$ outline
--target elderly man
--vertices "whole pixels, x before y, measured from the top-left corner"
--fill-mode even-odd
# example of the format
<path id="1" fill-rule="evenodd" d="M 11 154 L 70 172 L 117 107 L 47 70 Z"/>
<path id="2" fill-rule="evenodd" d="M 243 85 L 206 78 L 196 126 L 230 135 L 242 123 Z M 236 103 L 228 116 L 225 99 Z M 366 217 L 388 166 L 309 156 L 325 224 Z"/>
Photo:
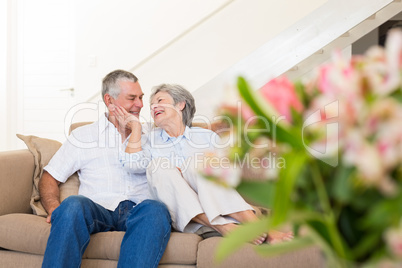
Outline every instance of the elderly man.
<path id="1" fill-rule="evenodd" d="M 90 239 L 90 234 L 109 231 L 126 231 L 121 246 L 118 267 L 157 267 L 169 240 L 171 228 L 171 221 L 170 216 L 164 204 L 147 198 L 150 197 L 145 173 L 130 174 L 125 171 L 119 161 L 119 149 L 127 144 L 131 130 L 119 124 L 112 109 L 109 113 L 103 116 L 95 123 L 81 127 L 73 131 L 67 140 L 53 157 L 46 167 L 39 186 L 41 201 L 49 215 L 47 221 L 52 224 L 42 267 L 80 267 L 81 259 Z M 103 79 L 102 92 L 103 100 L 108 107 L 112 104 L 121 106 L 129 113 L 138 117 L 143 105 L 142 99 L 144 95 L 137 79 L 132 73 L 121 70 L 117 70 L 110 73 Z M 69 197 L 60 204 L 59 197 L 59 184 L 64 182 L 77 170 L 80 181 L 79 195 Z"/>

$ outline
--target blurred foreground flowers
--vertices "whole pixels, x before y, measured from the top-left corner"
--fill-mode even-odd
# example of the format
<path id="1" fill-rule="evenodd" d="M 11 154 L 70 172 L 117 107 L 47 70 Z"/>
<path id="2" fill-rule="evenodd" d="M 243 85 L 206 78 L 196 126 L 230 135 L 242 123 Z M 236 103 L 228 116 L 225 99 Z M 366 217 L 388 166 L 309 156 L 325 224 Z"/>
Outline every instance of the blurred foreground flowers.
<path id="1" fill-rule="evenodd" d="M 402 31 L 392 30 L 388 37 L 386 48 L 373 47 L 363 56 L 354 56 L 350 59 L 344 59 L 338 54 L 334 54 L 333 61 L 318 68 L 310 81 L 293 83 L 283 77 L 273 79 L 258 91 L 251 90 L 243 78 L 238 78 L 238 87 L 242 102 L 235 105 L 222 105 L 219 113 L 226 118 L 230 130 L 229 139 L 232 143 L 226 154 L 234 167 L 241 168 L 241 183 L 234 185 L 248 200 L 272 209 L 273 214 L 243 228 L 248 231 L 235 232 L 224 241 L 218 251 L 218 258 L 222 259 L 244 243 L 268 229 L 277 228 L 286 223 L 291 223 L 297 237 L 292 241 L 277 245 L 266 245 L 255 248 L 265 254 L 276 254 L 311 245 L 319 245 L 325 253 L 329 265 L 339 266 L 395 264 L 401 265 L 402 259 Z M 224 173 L 233 176 L 234 172 L 220 173 L 209 170 L 203 174 L 224 183 L 231 181 L 236 183 L 240 180 L 225 178 Z"/>

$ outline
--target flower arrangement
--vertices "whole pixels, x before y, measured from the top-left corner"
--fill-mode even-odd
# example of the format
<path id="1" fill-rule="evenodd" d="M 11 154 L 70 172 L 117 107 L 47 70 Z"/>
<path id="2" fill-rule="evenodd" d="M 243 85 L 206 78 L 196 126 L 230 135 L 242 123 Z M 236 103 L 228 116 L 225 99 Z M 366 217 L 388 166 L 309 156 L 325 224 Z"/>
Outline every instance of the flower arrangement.
<path id="1" fill-rule="evenodd" d="M 222 259 L 240 246 L 266 230 L 290 223 L 296 236 L 294 240 L 280 244 L 259 246 L 255 249 L 264 254 L 276 254 L 311 245 L 318 245 L 325 253 L 329 266 L 346 267 L 356 264 L 370 265 L 393 264 L 400 267 L 402 260 L 402 31 L 392 30 L 389 34 L 385 48 L 373 47 L 363 56 L 353 56 L 349 59 L 344 59 L 336 52 L 332 62 L 320 66 L 308 81 L 292 83 L 285 77 L 274 78 L 258 91 L 251 90 L 244 78 L 238 78 L 238 88 L 242 102 L 235 105 L 223 104 L 218 113 L 227 120 L 231 144 L 224 153 L 230 159 L 232 168 L 239 164 L 242 172 L 226 172 L 203 169 L 204 176 L 235 187 L 249 200 L 272 209 L 272 215 L 263 218 L 259 221 L 243 226 L 224 239 L 217 253 L 218 259 Z M 239 179 L 228 179 L 238 173 Z"/>

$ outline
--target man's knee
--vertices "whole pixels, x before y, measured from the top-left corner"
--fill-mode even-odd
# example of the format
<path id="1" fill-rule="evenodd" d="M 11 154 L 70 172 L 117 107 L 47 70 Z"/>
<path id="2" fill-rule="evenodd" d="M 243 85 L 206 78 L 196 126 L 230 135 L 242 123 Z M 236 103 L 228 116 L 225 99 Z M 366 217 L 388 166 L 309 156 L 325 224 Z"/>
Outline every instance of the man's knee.
<path id="1" fill-rule="evenodd" d="M 144 200 L 134 208 L 137 211 L 135 212 L 136 216 L 140 215 L 144 217 L 154 224 L 161 225 L 169 225 L 171 224 L 171 220 L 170 215 L 166 206 L 166 205 L 161 202 L 154 200 Z"/>
<path id="2" fill-rule="evenodd" d="M 59 205 L 59 207 L 52 213 L 52 217 L 57 216 L 62 216 L 66 218 L 72 219 L 78 214 L 82 214 L 86 210 L 89 205 L 90 200 L 87 198 L 83 196 L 77 195 L 73 195 L 68 197 Z"/>

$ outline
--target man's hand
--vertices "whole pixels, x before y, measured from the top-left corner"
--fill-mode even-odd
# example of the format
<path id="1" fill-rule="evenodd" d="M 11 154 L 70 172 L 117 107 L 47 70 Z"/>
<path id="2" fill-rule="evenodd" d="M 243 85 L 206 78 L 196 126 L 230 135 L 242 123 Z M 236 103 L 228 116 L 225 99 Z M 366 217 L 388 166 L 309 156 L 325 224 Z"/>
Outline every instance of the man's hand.
<path id="1" fill-rule="evenodd" d="M 48 212 L 48 215 L 46 219 L 46 222 L 50 224 L 51 222 L 51 217 L 53 210 L 52 212 Z"/>

